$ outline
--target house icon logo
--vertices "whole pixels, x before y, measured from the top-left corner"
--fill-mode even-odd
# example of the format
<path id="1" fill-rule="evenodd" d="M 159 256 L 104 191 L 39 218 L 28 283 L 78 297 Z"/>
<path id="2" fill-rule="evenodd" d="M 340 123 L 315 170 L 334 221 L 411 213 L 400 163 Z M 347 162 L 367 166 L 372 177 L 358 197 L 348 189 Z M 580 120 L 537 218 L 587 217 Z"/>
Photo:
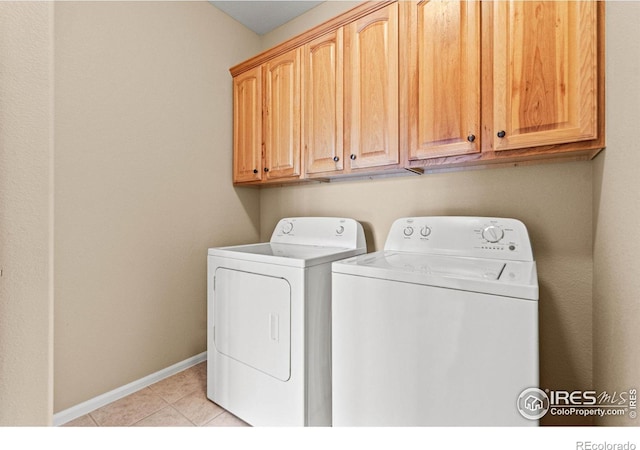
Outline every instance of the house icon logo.
<path id="1" fill-rule="evenodd" d="M 549 409 L 549 398 L 545 392 L 537 388 L 529 388 L 522 391 L 517 400 L 517 408 L 521 415 L 527 419 L 532 420 L 537 420 L 544 416 Z"/>
<path id="2" fill-rule="evenodd" d="M 539 411 L 543 409 L 543 401 L 539 398 L 531 394 L 525 399 L 524 406 L 530 411 L 534 412 L 535 411 Z"/>

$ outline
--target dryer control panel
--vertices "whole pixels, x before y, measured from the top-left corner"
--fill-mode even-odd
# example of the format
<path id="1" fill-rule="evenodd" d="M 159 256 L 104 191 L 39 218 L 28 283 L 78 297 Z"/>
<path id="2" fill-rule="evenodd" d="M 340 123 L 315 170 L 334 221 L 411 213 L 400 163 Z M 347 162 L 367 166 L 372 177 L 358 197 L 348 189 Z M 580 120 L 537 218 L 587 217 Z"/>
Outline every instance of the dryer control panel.
<path id="1" fill-rule="evenodd" d="M 432 217 L 414 217 L 398 219 L 394 222 L 388 235 L 384 250 L 401 251 L 406 252 L 501 259 L 505 260 L 528 261 L 533 261 L 533 256 L 530 241 L 526 227 L 520 220 L 504 218 L 450 216 L 434 216 Z"/>
<path id="2" fill-rule="evenodd" d="M 318 217 L 297 217 L 293 218 L 284 218 L 279 221 L 274 230 L 270 242 L 275 243 L 318 246 L 326 247 L 366 249 L 364 232 L 361 224 L 355 220 L 350 218 Z"/>

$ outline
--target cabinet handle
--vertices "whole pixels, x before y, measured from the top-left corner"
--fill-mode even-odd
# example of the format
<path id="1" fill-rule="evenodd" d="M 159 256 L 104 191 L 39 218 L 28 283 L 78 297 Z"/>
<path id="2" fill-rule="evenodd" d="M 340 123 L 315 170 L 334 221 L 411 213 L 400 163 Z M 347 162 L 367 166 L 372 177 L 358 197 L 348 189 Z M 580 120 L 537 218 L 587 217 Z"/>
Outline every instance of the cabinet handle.
<path id="1" fill-rule="evenodd" d="M 469 136 L 468 134 L 467 140 L 472 143 L 473 142 L 474 142 L 476 138 L 474 134 L 470 134 Z"/>
<path id="2" fill-rule="evenodd" d="M 340 159 L 338 156 L 334 156 L 333 159 L 334 162 L 338 162 Z"/>
<path id="3" fill-rule="evenodd" d="M 258 172 L 257 168 L 256 170 L 255 168 L 253 171 L 254 174 L 257 174 Z"/>
<path id="4" fill-rule="evenodd" d="M 355 160 L 356 159 L 356 155 L 355 154 L 351 154 L 350 157 L 351 160 Z"/>
<path id="5" fill-rule="evenodd" d="M 269 168 L 266 168 L 265 166 L 264 171 L 265 172 L 269 172 Z"/>
<path id="6" fill-rule="evenodd" d="M 498 132 L 497 135 L 500 138 L 504 138 L 506 134 L 507 133 L 503 130 L 502 130 Z"/>

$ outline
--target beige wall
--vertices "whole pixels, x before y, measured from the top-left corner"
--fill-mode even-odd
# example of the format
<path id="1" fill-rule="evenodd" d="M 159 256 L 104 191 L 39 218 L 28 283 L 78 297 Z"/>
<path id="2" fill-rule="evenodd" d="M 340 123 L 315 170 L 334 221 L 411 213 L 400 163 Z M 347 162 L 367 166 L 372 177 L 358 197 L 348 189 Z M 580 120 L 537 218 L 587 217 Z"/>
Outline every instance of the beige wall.
<path id="1" fill-rule="evenodd" d="M 540 350 L 541 386 L 553 389 L 592 389 L 592 162 L 577 162 L 427 175 L 367 181 L 357 181 L 263 189 L 260 198 L 262 239 L 268 239 L 277 220 L 285 216 L 324 215 L 347 216 L 360 220 L 365 226 L 370 251 L 382 249 L 388 230 L 394 219 L 405 216 L 422 215 L 480 215 L 518 218 L 528 226 L 538 266 L 540 289 Z M 303 22 L 306 29 L 327 19 L 318 12 L 324 4 L 312 10 L 295 23 L 287 24 L 275 31 L 279 42 L 301 31 L 298 23 Z M 577 417 L 557 418 L 547 416 L 542 422 L 546 424 L 590 424 L 591 420 Z M 276 44 L 270 35 L 265 35 L 262 43 Z"/>
<path id="2" fill-rule="evenodd" d="M 594 166 L 594 299 L 593 303 L 594 383 L 598 390 L 623 392 L 633 387 L 640 390 L 640 325 L 640 239 L 638 235 L 640 220 L 640 144 L 638 138 L 638 125 L 640 121 L 640 28 L 640 2 L 611 2 L 607 3 L 607 151 L 596 159 Z M 638 425 L 638 419 L 633 421 L 624 417 L 599 420 L 598 424 L 615 425 Z"/>
<path id="3" fill-rule="evenodd" d="M 143 377 L 206 350 L 206 251 L 208 247 L 257 241 L 259 231 L 259 192 L 233 188 L 231 179 L 232 137 L 231 78 L 227 69 L 260 51 L 260 38 L 206 2 L 58 2 L 55 7 L 56 150 L 55 227 L 55 411 L 59 411 Z"/>
<path id="4" fill-rule="evenodd" d="M 607 3 L 607 104 L 608 150 L 594 162 L 567 163 L 377 180 L 256 190 L 231 188 L 231 85 L 227 68 L 258 52 L 353 6 L 327 3 L 260 39 L 209 5 L 193 3 L 60 3 L 55 5 L 56 120 L 55 187 L 55 352 L 56 412 L 205 350 L 205 248 L 268 238 L 278 218 L 290 215 L 347 215 L 365 223 L 370 250 L 380 249 L 391 221 L 400 216 L 430 214 L 479 214 L 518 217 L 529 226 L 540 274 L 541 384 L 555 389 L 594 388 L 612 391 L 636 386 L 640 375 L 638 313 L 640 239 L 633 238 L 640 216 L 636 168 L 640 152 L 635 137 L 640 115 L 638 3 Z M 53 4 L 0 2 L 0 231 L 0 425 L 43 425 L 52 421 L 52 364 L 53 150 L 51 144 Z M 598 423 L 625 425 L 625 419 Z"/>
<path id="5" fill-rule="evenodd" d="M 39 426 L 50 424 L 53 406 L 52 365 L 52 334 L 53 300 L 52 275 L 53 223 L 51 189 L 53 181 L 52 165 L 53 151 L 52 139 L 53 39 L 53 7 L 51 3 L 0 2 L 0 426 L 26 425 Z"/>

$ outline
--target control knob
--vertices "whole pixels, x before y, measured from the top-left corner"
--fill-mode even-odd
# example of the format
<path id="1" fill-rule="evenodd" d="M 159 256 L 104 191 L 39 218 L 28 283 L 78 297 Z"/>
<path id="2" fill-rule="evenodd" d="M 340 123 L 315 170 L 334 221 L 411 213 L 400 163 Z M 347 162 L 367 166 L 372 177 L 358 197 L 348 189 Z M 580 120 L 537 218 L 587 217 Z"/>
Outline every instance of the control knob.
<path id="1" fill-rule="evenodd" d="M 486 240 L 491 243 L 496 243 L 500 241 L 504 236 L 504 231 L 496 225 L 491 225 L 484 228 L 482 232 L 482 237 Z"/>
<path id="2" fill-rule="evenodd" d="M 292 222 L 288 221 L 285 221 L 282 226 L 282 231 L 284 234 L 288 234 L 292 231 L 294 226 Z"/>
<path id="3" fill-rule="evenodd" d="M 406 226 L 408 227 L 405 227 L 403 232 L 404 234 L 404 235 L 408 237 L 412 235 L 414 231 L 413 227 L 410 226 Z"/>
<path id="4" fill-rule="evenodd" d="M 423 226 L 420 231 L 421 236 L 424 237 L 428 237 L 431 233 L 432 230 L 427 226 Z"/>

